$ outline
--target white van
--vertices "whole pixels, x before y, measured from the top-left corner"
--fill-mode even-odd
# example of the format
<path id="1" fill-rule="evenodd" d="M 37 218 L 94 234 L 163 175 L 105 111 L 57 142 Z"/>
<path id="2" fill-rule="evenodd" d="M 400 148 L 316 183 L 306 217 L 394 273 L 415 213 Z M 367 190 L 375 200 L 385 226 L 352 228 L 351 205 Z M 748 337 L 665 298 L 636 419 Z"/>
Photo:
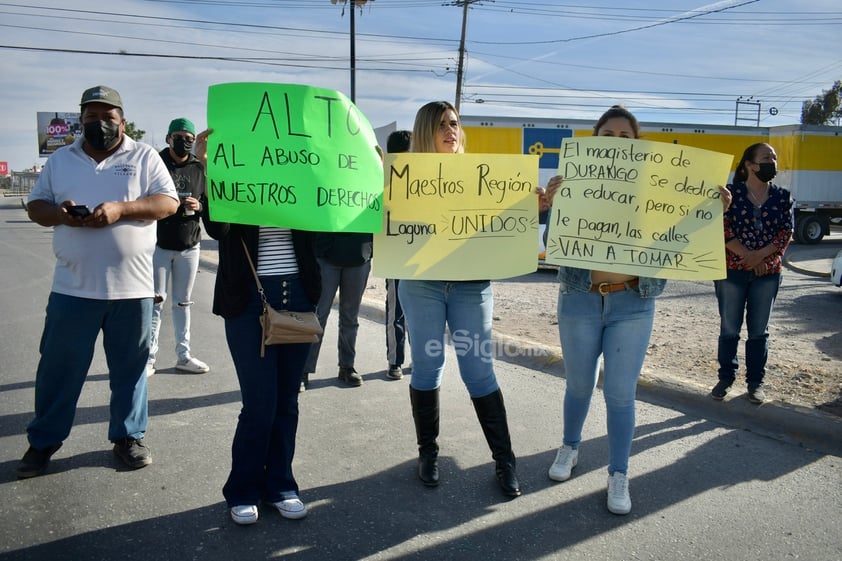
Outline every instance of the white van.
<path id="1" fill-rule="evenodd" d="M 831 272 L 830 277 L 833 284 L 838 287 L 842 286 L 842 250 L 840 250 L 835 257 L 832 263 Z"/>

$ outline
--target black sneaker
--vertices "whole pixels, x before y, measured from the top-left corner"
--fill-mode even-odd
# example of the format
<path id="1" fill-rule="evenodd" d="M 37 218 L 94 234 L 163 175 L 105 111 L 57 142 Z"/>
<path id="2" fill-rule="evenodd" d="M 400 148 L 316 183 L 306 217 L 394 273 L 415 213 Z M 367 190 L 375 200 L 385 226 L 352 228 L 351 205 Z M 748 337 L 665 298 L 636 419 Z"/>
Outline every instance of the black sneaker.
<path id="1" fill-rule="evenodd" d="M 340 367 L 338 377 L 340 380 L 353 387 L 358 387 L 362 385 L 363 381 L 362 377 L 356 372 L 354 368 L 350 368 Z"/>
<path id="2" fill-rule="evenodd" d="M 29 478 L 41 475 L 45 473 L 50 461 L 51 456 L 63 445 L 61 443 L 42 449 L 37 449 L 31 446 L 27 450 L 16 468 L 16 473 L 17 477 L 22 479 Z"/>
<path id="3" fill-rule="evenodd" d="M 403 372 L 401 366 L 397 365 L 390 365 L 387 372 L 387 377 L 394 380 L 399 380 L 403 378 Z"/>
<path id="4" fill-rule="evenodd" d="M 152 463 L 152 459 L 149 450 L 145 445 L 142 439 L 124 438 L 115 442 L 113 450 L 114 454 L 129 467 L 133 469 L 138 469 L 143 467 Z"/>
<path id="5" fill-rule="evenodd" d="M 752 387 L 748 387 L 748 399 L 751 403 L 756 404 L 763 404 L 766 400 L 766 396 L 762 385 Z"/>
<path id="6" fill-rule="evenodd" d="M 712 390 L 710 394 L 713 399 L 718 400 L 723 400 L 727 393 L 733 382 L 724 380 L 719 380 Z"/>

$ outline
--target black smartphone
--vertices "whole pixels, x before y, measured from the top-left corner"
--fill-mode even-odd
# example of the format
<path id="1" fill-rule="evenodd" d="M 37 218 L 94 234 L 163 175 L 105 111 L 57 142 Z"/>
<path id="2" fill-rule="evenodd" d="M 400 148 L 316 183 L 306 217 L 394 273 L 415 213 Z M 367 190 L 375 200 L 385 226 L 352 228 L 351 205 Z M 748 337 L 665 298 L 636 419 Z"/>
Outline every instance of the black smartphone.
<path id="1" fill-rule="evenodd" d="M 70 215 L 78 217 L 85 217 L 91 214 L 90 209 L 85 205 L 73 205 L 67 207 L 67 211 Z"/>

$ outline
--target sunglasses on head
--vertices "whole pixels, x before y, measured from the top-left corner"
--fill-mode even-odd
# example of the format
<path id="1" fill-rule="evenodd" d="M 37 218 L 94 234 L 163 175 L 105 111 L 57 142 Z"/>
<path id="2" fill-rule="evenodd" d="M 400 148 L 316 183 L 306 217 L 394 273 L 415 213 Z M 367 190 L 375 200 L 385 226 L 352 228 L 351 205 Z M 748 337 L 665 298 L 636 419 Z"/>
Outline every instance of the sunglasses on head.
<path id="1" fill-rule="evenodd" d="M 758 230 L 763 230 L 762 212 L 762 208 L 758 207 L 753 207 L 754 228 Z"/>

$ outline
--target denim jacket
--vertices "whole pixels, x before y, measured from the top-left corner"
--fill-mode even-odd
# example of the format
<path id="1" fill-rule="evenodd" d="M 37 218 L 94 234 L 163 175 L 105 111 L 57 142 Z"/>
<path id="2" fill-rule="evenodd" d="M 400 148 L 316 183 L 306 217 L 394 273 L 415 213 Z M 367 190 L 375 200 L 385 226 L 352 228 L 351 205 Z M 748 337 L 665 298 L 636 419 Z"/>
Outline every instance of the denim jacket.
<path id="1" fill-rule="evenodd" d="M 590 270 L 564 266 L 560 266 L 557 277 L 560 284 L 560 291 L 563 293 L 569 293 L 575 291 L 582 292 L 586 292 L 590 291 L 592 283 Z M 644 277 L 639 277 L 639 284 L 632 289 L 637 291 L 642 298 L 654 298 L 660 295 L 663 291 L 667 281 L 663 279 Z"/>

